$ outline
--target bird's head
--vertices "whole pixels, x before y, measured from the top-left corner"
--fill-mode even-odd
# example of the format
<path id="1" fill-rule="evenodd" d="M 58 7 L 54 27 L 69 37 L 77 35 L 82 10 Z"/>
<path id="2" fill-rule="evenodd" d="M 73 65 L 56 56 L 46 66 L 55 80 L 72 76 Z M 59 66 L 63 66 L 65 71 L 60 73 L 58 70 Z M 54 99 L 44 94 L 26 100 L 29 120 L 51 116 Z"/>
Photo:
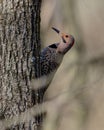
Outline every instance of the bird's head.
<path id="1" fill-rule="evenodd" d="M 64 54 L 74 45 L 74 41 L 75 41 L 73 36 L 72 35 L 60 32 L 59 30 L 53 27 L 51 28 L 58 33 L 61 38 L 61 42 L 58 44 L 57 51 L 60 53 Z"/>

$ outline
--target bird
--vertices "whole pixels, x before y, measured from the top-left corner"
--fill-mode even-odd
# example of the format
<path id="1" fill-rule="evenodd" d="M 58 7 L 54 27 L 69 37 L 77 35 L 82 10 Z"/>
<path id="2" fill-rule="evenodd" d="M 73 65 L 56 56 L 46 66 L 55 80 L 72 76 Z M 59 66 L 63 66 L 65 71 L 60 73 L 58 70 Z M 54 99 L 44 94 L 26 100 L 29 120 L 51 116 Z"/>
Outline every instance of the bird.
<path id="1" fill-rule="evenodd" d="M 75 41 L 74 37 L 70 34 L 64 33 L 62 32 L 58 29 L 54 27 L 51 28 L 58 34 L 60 38 L 60 42 L 56 43 L 54 43 L 46 47 L 41 51 L 40 56 L 40 63 L 41 71 L 40 76 L 37 76 L 36 79 L 42 79 L 41 82 L 41 84 L 38 89 L 39 91 L 42 95 L 43 98 L 45 92 L 50 84 L 57 70 L 61 64 L 64 56 L 72 47 L 74 45 Z M 36 67 L 36 61 L 34 56 L 32 60 L 34 68 Z"/>

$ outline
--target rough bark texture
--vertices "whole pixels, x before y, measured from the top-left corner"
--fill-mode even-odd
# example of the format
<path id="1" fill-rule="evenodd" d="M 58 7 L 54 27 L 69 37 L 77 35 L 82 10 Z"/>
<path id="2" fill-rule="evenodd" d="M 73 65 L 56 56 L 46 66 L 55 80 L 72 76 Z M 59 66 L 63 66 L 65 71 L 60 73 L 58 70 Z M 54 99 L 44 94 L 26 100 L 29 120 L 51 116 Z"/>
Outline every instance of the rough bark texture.
<path id="1" fill-rule="evenodd" d="M 16 115 L 17 115 L 29 108 L 33 106 L 34 104 L 33 100 L 35 100 L 35 104 L 37 99 L 32 99 L 31 91 L 30 86 L 31 64 L 31 60 L 32 55 L 36 55 L 37 63 L 39 63 L 40 41 L 40 12 L 41 0 L 8 0 L 10 1 L 5 0 L 1 0 L 0 3 L 0 119 L 9 119 Z M 29 130 L 33 130 L 38 129 L 37 127 L 37 123 L 31 123 L 35 120 L 31 120 L 31 122 L 24 123 L 23 122 L 16 126 L 17 125 L 13 126 L 13 124 L 10 129 Z M 36 73 L 37 74 L 39 74 L 39 64 L 37 64 Z M 32 52 L 34 51 L 35 53 Z"/>

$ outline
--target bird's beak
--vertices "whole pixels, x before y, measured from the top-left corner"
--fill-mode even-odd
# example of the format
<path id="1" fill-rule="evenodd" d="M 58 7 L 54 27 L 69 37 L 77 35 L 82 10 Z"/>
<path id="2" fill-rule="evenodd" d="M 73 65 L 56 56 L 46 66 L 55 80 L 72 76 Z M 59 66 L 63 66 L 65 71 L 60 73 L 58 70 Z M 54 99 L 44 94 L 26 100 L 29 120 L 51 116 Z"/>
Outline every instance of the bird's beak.
<path id="1" fill-rule="evenodd" d="M 53 27 L 52 28 L 53 30 L 59 34 L 62 39 L 62 40 L 65 44 L 66 42 L 63 36 L 66 34 L 60 32 L 59 30 Z"/>
<path id="2" fill-rule="evenodd" d="M 59 34 L 61 32 L 59 30 L 53 27 L 52 28 L 53 30 Z"/>

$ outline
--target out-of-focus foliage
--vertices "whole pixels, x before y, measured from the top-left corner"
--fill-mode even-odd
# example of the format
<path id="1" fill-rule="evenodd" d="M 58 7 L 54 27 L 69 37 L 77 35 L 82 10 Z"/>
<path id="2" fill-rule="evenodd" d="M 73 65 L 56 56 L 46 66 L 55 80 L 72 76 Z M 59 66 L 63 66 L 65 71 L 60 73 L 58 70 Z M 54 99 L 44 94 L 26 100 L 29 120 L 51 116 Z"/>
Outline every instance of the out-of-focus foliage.
<path id="1" fill-rule="evenodd" d="M 46 94 L 46 98 L 51 98 L 61 93 L 67 89 L 68 95 L 73 97 L 73 99 L 61 106 L 59 113 L 57 112 L 58 116 L 54 122 L 58 125 L 57 129 L 62 130 L 80 130 L 78 129 L 87 130 L 104 130 L 104 119 L 103 115 L 104 111 L 104 106 L 103 102 L 104 96 L 104 45 L 103 47 L 104 41 L 103 35 L 104 33 L 104 14 L 103 16 L 104 10 L 104 1 L 102 0 L 48 0 L 44 0 L 43 2 L 41 16 L 41 31 L 42 47 L 50 44 L 54 42 L 58 42 L 60 40 L 58 35 L 51 30 L 51 26 L 54 26 L 61 30 L 61 31 L 70 33 L 75 36 L 76 42 L 74 46 L 69 53 L 65 55 L 63 62 L 56 74 Z M 55 109 L 55 102 L 53 106 Z M 49 126 L 45 128 L 49 128 Z M 50 115 L 49 118 L 50 120 Z M 52 110 L 51 111 L 52 114 Z"/>

